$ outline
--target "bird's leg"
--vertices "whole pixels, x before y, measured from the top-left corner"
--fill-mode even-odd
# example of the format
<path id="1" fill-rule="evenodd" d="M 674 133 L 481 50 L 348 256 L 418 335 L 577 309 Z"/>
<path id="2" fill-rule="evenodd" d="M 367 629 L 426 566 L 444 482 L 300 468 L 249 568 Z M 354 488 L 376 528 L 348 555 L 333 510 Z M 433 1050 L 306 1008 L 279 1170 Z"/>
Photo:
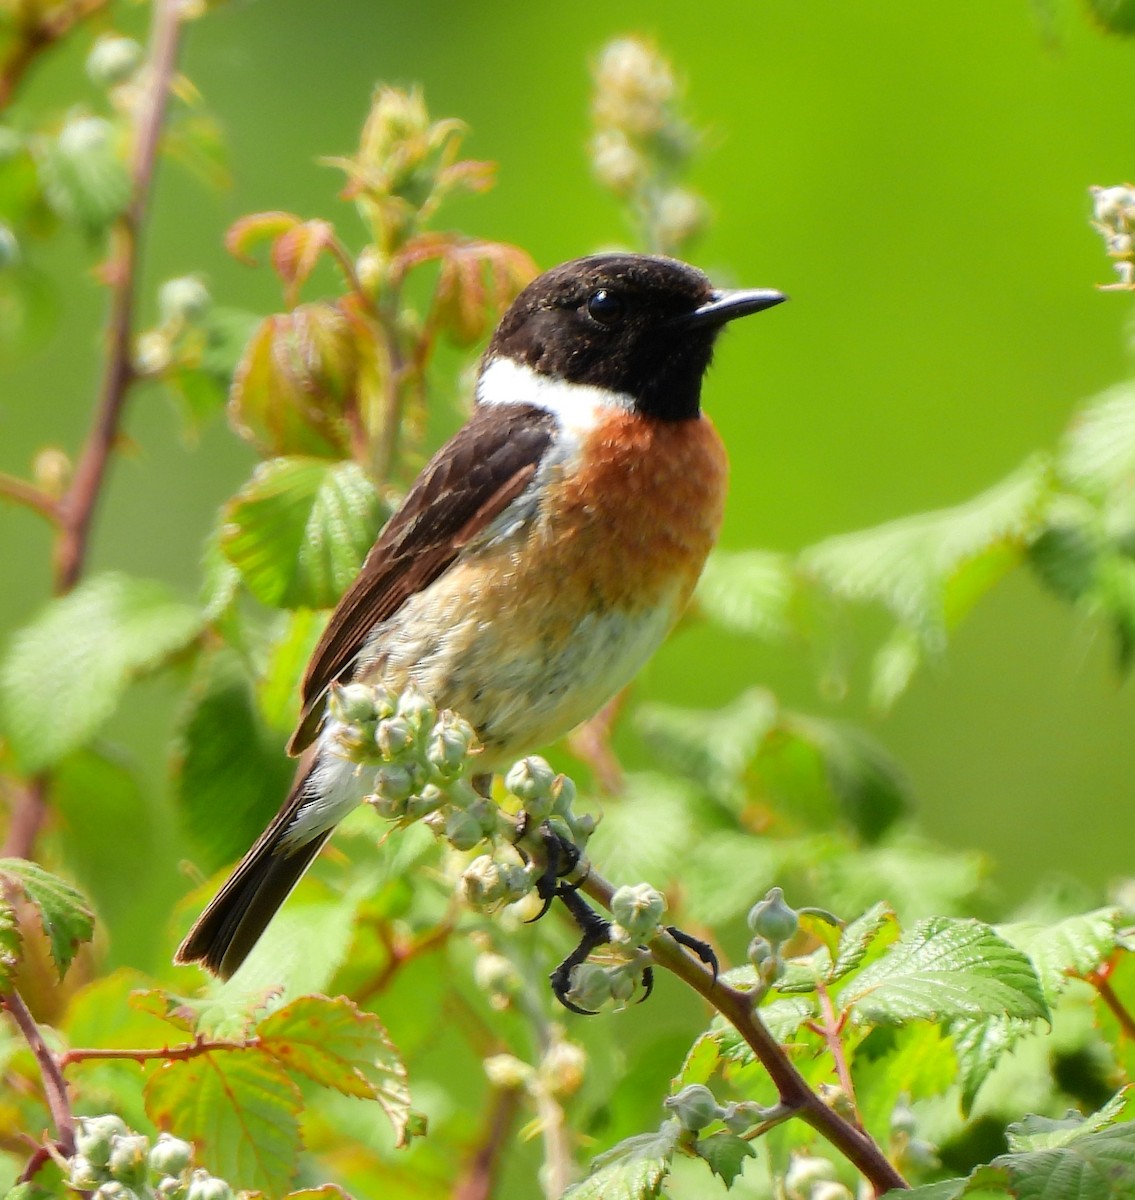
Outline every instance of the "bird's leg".
<path id="1" fill-rule="evenodd" d="M 676 926 L 670 925 L 665 927 L 668 934 L 680 945 L 689 950 L 703 963 L 710 968 L 715 983 L 718 977 L 719 965 L 715 952 L 709 943 L 686 933 Z"/>

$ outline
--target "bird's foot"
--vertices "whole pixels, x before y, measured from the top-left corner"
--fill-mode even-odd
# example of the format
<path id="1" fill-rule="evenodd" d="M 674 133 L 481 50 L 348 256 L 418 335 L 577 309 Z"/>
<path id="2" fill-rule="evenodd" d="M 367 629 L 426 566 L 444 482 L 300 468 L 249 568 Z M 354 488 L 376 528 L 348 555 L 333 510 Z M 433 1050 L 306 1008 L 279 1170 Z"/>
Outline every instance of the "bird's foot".
<path id="1" fill-rule="evenodd" d="M 719 965 L 717 957 L 711 945 L 707 942 L 684 932 L 680 928 L 671 925 L 665 927 L 668 934 L 683 947 L 689 950 L 704 964 L 710 968 L 715 983 L 719 973 Z"/>

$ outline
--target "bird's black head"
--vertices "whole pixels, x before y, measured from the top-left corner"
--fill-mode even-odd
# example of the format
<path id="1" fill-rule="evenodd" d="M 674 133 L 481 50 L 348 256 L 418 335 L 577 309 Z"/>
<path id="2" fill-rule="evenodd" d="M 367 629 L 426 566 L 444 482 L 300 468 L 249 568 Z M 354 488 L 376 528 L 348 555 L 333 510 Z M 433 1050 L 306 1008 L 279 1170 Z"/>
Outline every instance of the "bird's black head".
<path id="1" fill-rule="evenodd" d="M 698 412 L 702 377 L 709 364 L 717 334 L 727 321 L 777 305 L 787 297 L 769 290 L 718 291 L 701 271 L 674 259 L 634 254 L 602 254 L 570 261 L 543 273 L 524 289 L 502 319 L 487 350 L 485 361 L 505 357 L 550 377 L 598 387 L 630 396 L 640 413 L 672 420 L 694 417 Z"/>

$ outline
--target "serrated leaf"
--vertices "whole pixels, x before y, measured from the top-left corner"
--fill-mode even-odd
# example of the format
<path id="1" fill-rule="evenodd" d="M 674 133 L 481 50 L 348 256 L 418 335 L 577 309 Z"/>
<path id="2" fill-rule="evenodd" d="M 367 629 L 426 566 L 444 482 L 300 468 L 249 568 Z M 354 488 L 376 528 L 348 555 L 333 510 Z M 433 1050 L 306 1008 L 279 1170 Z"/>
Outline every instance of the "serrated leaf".
<path id="1" fill-rule="evenodd" d="M 201 658 L 178 719 L 171 757 L 171 775 L 182 822 L 192 840 L 195 859 L 209 873 L 244 853 L 287 795 L 295 766 L 285 755 L 282 737 L 266 728 L 256 705 L 252 685 L 239 655 L 226 648 Z"/>
<path id="2" fill-rule="evenodd" d="M 766 551 L 716 552 L 707 561 L 695 595 L 695 602 L 699 611 L 716 624 L 730 631 L 772 640 L 785 636 L 790 628 L 789 612 L 796 585 L 792 564 L 786 556 Z"/>
<path id="3" fill-rule="evenodd" d="M 569 1188 L 563 1195 L 563 1200 L 649 1200 L 660 1195 L 662 1186 L 669 1171 L 681 1130 L 677 1121 L 667 1121 L 657 1131 L 628 1138 L 595 1159 L 589 1177 Z"/>
<path id="4" fill-rule="evenodd" d="M 2 858 L 0 862 L 0 874 L 16 884 L 38 911 L 44 932 L 49 941 L 52 958 L 62 979 L 80 945 L 90 940 L 94 929 L 94 917 L 86 900 L 71 884 L 48 872 L 32 861 L 15 858 Z"/>
<path id="5" fill-rule="evenodd" d="M 841 932 L 834 961 L 828 976 L 828 982 L 833 982 L 855 970 L 862 964 L 863 960 L 885 931 L 896 927 L 896 915 L 886 902 L 879 902 L 866 912 L 847 925 Z"/>
<path id="6" fill-rule="evenodd" d="M 144 1095 L 147 1114 L 159 1128 L 175 1132 L 180 1137 L 194 1140 L 209 1168 L 235 1186 L 279 1194 L 286 1190 L 294 1174 L 301 1145 L 298 1118 L 303 1103 L 298 1087 L 271 1057 L 250 1051 L 209 1053 L 189 1060 L 163 1063 L 147 1082 Z"/>
<path id="7" fill-rule="evenodd" d="M 762 742 L 775 726 L 778 718 L 778 706 L 770 692 L 751 688 L 721 710 L 682 709 L 659 704 L 644 704 L 635 713 L 636 726 L 651 751 L 661 763 L 691 779 L 722 800 L 737 806 L 742 800 L 741 782 L 745 771 L 756 755 Z"/>
<path id="8" fill-rule="evenodd" d="M 968 1115 L 982 1085 L 996 1067 L 1002 1056 L 1031 1031 L 1031 1023 L 997 1016 L 983 1019 L 951 1022 L 950 1035 L 954 1045 L 961 1088 L 961 1103 L 963 1114 Z"/>
<path id="9" fill-rule="evenodd" d="M 156 1018 L 186 1033 L 196 1033 L 198 1029 L 199 1009 L 184 998 L 161 988 L 142 988 L 131 992 L 128 999 L 129 1007 L 139 1013 Z"/>
<path id="10" fill-rule="evenodd" d="M 706 1138 L 699 1138 L 694 1147 L 695 1151 L 724 1182 L 726 1187 L 731 1187 L 734 1181 L 741 1172 L 747 1158 L 755 1157 L 756 1152 L 751 1143 L 736 1135 L 726 1132 L 718 1132 Z"/>
<path id="11" fill-rule="evenodd" d="M 1053 1118 L 1032 1114 L 1007 1126 L 1006 1133 L 1010 1151 L 1014 1153 L 1048 1149 L 1064 1145 L 1102 1129 L 1110 1127 L 1123 1120 L 1135 1099 L 1135 1087 L 1128 1085 L 1118 1091 L 1098 1112 L 1086 1117 L 1076 1110 L 1071 1110 L 1062 1118 Z"/>
<path id="12" fill-rule="evenodd" d="M 0 896 L 0 993 L 7 991 L 11 986 L 19 960 L 22 941 L 15 912 L 4 899 Z"/>
<path id="13" fill-rule="evenodd" d="M 299 216 L 281 211 L 269 211 L 247 215 L 234 222 L 226 232 L 224 242 L 226 250 L 237 259 L 250 265 L 256 261 L 249 254 L 252 246 L 261 241 L 274 239 L 303 222 Z"/>
<path id="14" fill-rule="evenodd" d="M 355 577 L 382 524 L 382 507 L 374 486 L 362 468 L 351 462 L 330 463 L 312 458 L 278 458 L 261 465 L 246 486 L 225 506 L 220 542 L 226 557 L 240 570 L 247 588 L 265 604 L 276 607 L 328 608 L 334 605 Z"/>
<path id="15" fill-rule="evenodd" d="M 943 628 L 945 621 L 945 587 L 948 579 L 962 564 L 1001 542 L 1023 545 L 1035 526 L 1046 477 L 1046 463 L 1036 459 L 999 484 L 962 505 L 902 519 L 868 530 L 832 538 L 803 553 L 802 564 L 839 595 L 853 601 L 877 601 L 892 611 L 897 618 L 923 634 Z"/>
<path id="16" fill-rule="evenodd" d="M 865 968 L 839 995 L 839 1004 L 865 1022 L 881 1024 L 985 1016 L 1007 1016 L 1023 1019 L 1048 1018 L 1048 1009 L 1039 980 L 1028 958 L 981 921 L 933 918 L 920 922 L 883 957 Z"/>
<path id="17" fill-rule="evenodd" d="M 1070 917 L 1053 924 L 1037 922 L 1018 922 L 997 927 L 997 932 L 1006 940 L 1028 955 L 1034 964 L 1048 1000 L 1053 1001 L 1062 993 L 1070 977 L 1086 977 L 1105 963 L 1116 947 L 1118 931 L 1123 919 L 1121 909 L 1105 908 Z"/>
<path id="18" fill-rule="evenodd" d="M 110 572 L 88 578 L 69 594 L 51 601 L 32 622 L 13 636 L 0 669 L 0 721 L 25 771 L 32 773 L 57 763 L 63 756 L 88 742 L 113 712 L 132 678 L 160 665 L 190 644 L 200 631 L 201 617 L 196 607 L 177 600 L 163 584 Z"/>
<path id="19" fill-rule="evenodd" d="M 1135 1193 L 1135 1122 L 1126 1122 L 1075 1139 L 1066 1144 L 1048 1149 L 998 1156 L 990 1165 L 993 1169 L 1003 1171 L 1008 1179 L 1010 1194 L 1018 1200 L 1129 1200 Z"/>
<path id="20" fill-rule="evenodd" d="M 816 1015 L 816 1001 L 809 995 L 791 995 L 772 1000 L 764 1004 L 757 1010 L 757 1014 L 777 1041 L 783 1043 L 789 1041 L 804 1023 Z"/>
<path id="21" fill-rule="evenodd" d="M 1110 388 L 1080 412 L 1068 431 L 1058 462 L 1058 468 L 1063 479 L 1079 491 L 1096 499 L 1105 499 L 1115 491 L 1130 488 L 1135 471 L 1135 384 L 1128 382 Z"/>
<path id="22" fill-rule="evenodd" d="M 405 1066 L 378 1016 L 358 1008 L 348 997 L 302 996 L 262 1020 L 256 1030 L 265 1051 L 290 1070 L 297 1071 L 325 1087 L 330 1087 L 348 1095 L 379 1101 L 394 1126 L 399 1147 L 409 1143 L 408 1127 L 412 1116 Z"/>

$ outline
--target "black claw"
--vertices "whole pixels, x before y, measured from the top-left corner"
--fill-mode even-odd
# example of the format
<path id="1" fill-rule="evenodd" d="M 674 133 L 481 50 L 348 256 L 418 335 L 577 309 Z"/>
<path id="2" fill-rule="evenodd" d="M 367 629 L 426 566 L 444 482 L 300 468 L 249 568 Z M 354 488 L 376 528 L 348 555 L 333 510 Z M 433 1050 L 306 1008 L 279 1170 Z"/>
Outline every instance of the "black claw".
<path id="1" fill-rule="evenodd" d="M 545 866 L 537 880 L 535 890 L 543 903 L 540 911 L 525 923 L 531 923 L 543 917 L 551 905 L 553 898 L 567 889 L 574 891 L 579 886 L 578 882 L 570 885 L 560 883 L 561 878 L 575 870 L 580 858 L 580 850 L 557 834 L 545 823 L 541 828 L 540 833 L 544 850 Z M 528 816 L 523 812 L 518 820 L 516 842 L 520 841 L 528 831 Z M 524 849 L 517 847 L 523 858 L 528 862 L 528 856 Z"/>
<path id="2" fill-rule="evenodd" d="M 646 1001 L 652 993 L 654 986 L 654 974 L 652 966 L 648 965 L 644 967 L 641 978 L 643 993 L 637 1003 L 642 1003 Z"/>
<path id="3" fill-rule="evenodd" d="M 675 926 L 667 926 L 666 930 L 680 945 L 689 950 L 703 963 L 710 967 L 714 981 L 717 981 L 719 970 L 718 960 L 712 947 L 706 942 L 690 935 Z"/>
<path id="4" fill-rule="evenodd" d="M 581 1015 L 596 1015 L 594 1011 L 583 1009 L 567 998 L 571 988 L 571 977 L 573 969 L 585 962 L 592 951 L 609 940 L 610 922 L 602 918 L 584 902 L 574 889 L 566 885 L 560 885 L 555 894 L 559 895 L 581 931 L 581 940 L 577 946 L 550 975 L 551 988 L 557 1000 L 568 1010 Z"/>

